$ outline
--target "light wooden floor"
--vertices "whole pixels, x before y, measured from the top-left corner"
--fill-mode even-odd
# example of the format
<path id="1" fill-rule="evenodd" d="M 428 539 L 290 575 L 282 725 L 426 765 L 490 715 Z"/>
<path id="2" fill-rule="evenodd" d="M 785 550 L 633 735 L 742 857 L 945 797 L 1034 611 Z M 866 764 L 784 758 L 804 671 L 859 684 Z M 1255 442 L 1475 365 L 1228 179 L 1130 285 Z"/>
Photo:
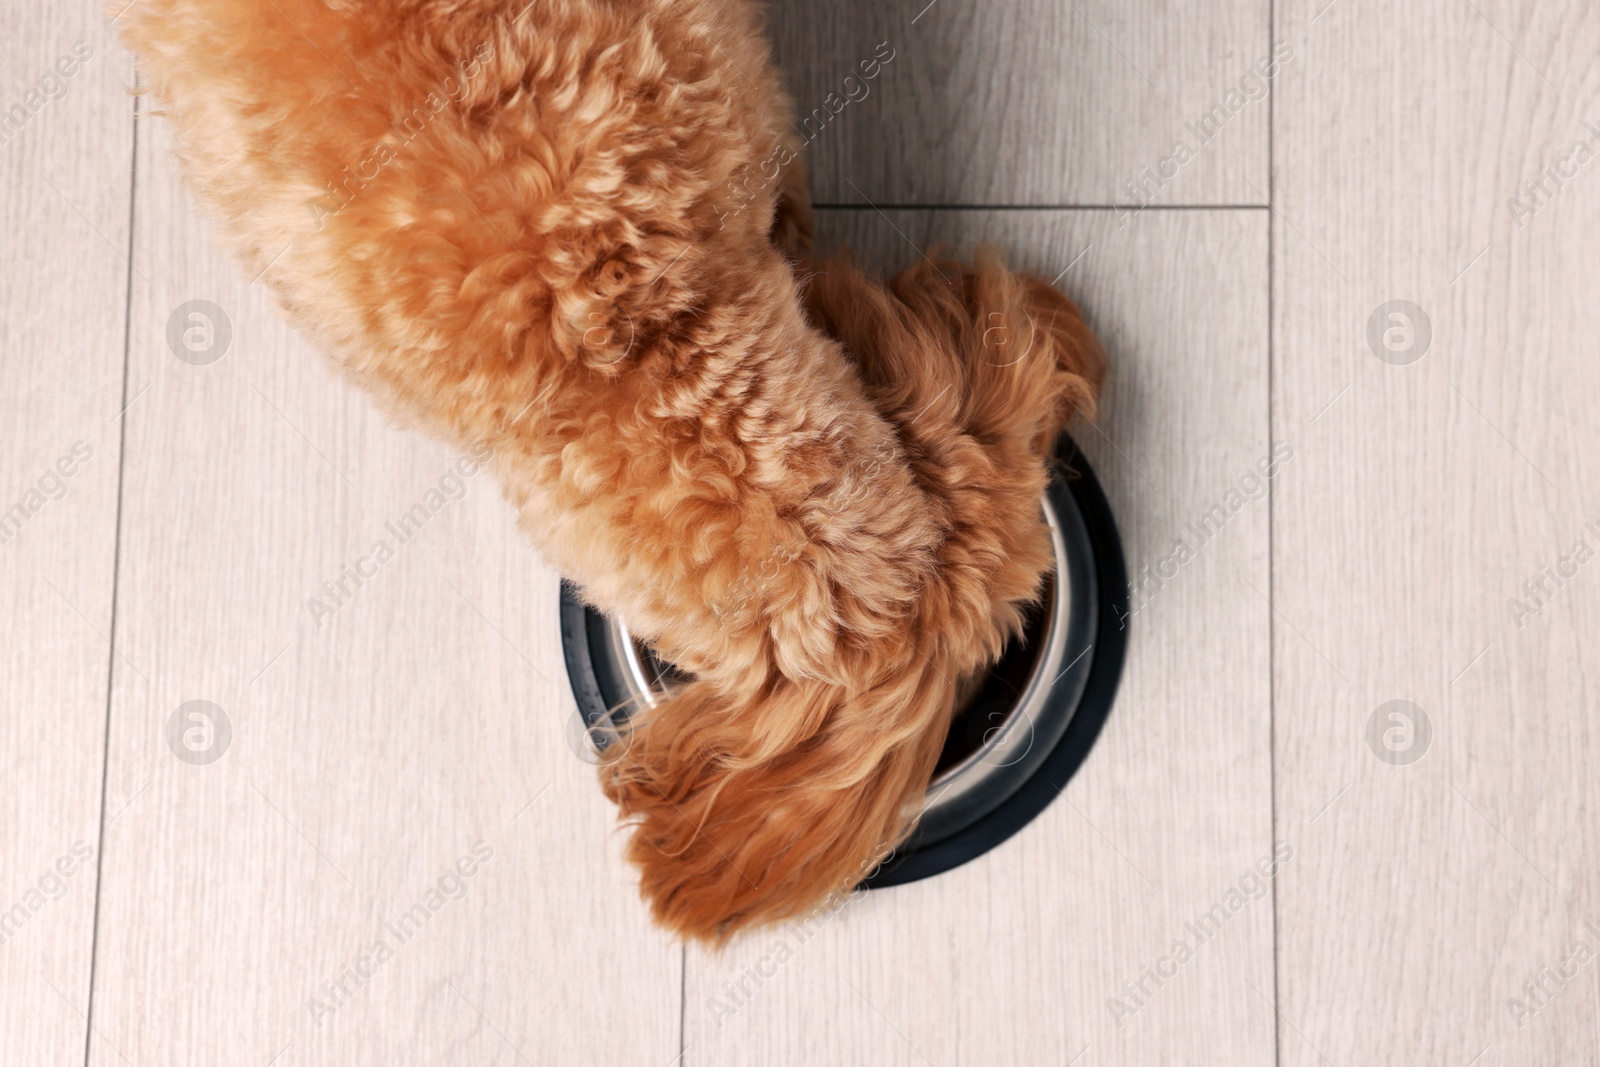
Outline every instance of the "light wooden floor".
<path id="1" fill-rule="evenodd" d="M 1600 426 L 1585 410 L 1600 388 L 1600 168 L 1576 142 L 1600 146 L 1600 11 L 1580 0 L 1526 6 L 1491 0 L 1144 3 L 950 0 L 779 5 L 772 29 L 798 105 L 808 113 L 885 41 L 895 57 L 810 147 L 822 231 L 891 268 L 936 245 L 993 240 L 1080 300 L 1110 350 L 1114 377 L 1099 425 L 1078 432 L 1117 510 L 1133 572 L 1149 571 L 1117 708 L 1083 772 L 1035 825 L 980 861 L 930 882 L 864 895 L 819 931 L 752 934 L 718 957 L 683 949 L 647 925 L 590 768 L 574 755 L 556 622 L 557 577 L 535 561 L 486 476 L 476 478 L 328 619 L 306 608 L 447 473 L 454 456 L 386 422 L 276 318 L 266 293 L 220 254 L 176 180 L 167 131 L 127 94 L 133 67 L 93 4 L 2 4 L 0 108 L 40 106 L 0 150 L 0 513 L 21 502 L 29 516 L 0 555 L 0 978 L 0 1063 L 25 1065 L 580 1064 L 1448 1065 L 1600 1065 L 1600 736 L 1588 703 L 1600 693 Z M 232 329 L 228 350 L 208 366 L 174 359 L 168 323 L 192 299 L 215 303 Z M 221 759 L 199 766 L 175 758 L 168 729 L 180 706 L 200 699 L 230 734 Z M 438 910 L 403 943 L 387 926 L 430 895 Z M 93 54 L 59 83 L 47 74 L 78 42 Z M 1221 506 L 1229 519 L 1203 544 L 1192 526 Z M 1218 103 L 1226 120 L 1202 143 L 1195 126 Z M 1252 473 L 1278 449 L 1270 493 Z M 1277 48 L 1273 78 L 1249 76 Z"/>

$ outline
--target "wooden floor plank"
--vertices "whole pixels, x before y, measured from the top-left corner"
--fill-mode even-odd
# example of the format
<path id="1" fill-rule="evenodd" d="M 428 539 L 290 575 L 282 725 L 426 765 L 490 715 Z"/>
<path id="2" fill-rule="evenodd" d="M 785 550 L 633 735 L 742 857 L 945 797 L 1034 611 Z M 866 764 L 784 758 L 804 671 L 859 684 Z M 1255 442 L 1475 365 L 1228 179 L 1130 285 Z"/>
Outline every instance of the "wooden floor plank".
<path id="1" fill-rule="evenodd" d="M 151 121 L 141 136 L 138 265 L 152 281 L 133 301 L 131 389 L 147 391 L 129 414 L 118 629 L 133 670 L 116 675 L 108 789 L 131 802 L 106 847 L 92 1062 L 197 1064 L 667 1062 L 678 1052 L 681 948 L 649 927 L 592 770 L 567 744 L 574 707 L 561 664 L 555 575 L 537 563 L 487 472 L 462 472 L 463 457 L 391 425 L 273 312 L 268 295 L 224 255 L 177 183 L 167 127 Z M 610 1022 L 605 1005 L 625 1001 L 626 1020 Z"/>
<path id="2" fill-rule="evenodd" d="M 125 320 L 134 101 L 123 91 L 131 68 L 98 15 L 87 7 L 4 3 L 5 32 L 0 44 L 0 279 L 6 307 L 0 319 L 0 392 L 6 397 L 0 435 L 0 634 L 0 945 L 0 1063 L 83 1064 L 90 979 L 111 629 Z"/>
<path id="3" fill-rule="evenodd" d="M 1293 67 L 1293 56 L 1273 61 L 1266 5 L 1248 0 L 1217 0 L 1181 5 L 1118 4 L 1108 1 L 1005 0 L 981 4 L 960 0 L 919 0 L 891 5 L 824 0 L 820 3 L 773 5 L 771 21 L 777 57 L 798 110 L 797 133 L 807 141 L 816 197 L 822 203 L 1046 205 L 1141 204 L 1264 204 L 1267 184 L 1268 96 L 1280 68 Z"/>
<path id="4" fill-rule="evenodd" d="M 826 212 L 821 229 L 862 249 L 870 262 L 904 265 L 936 241 L 997 240 L 1021 264 L 1040 271 L 1077 296 L 1108 347 L 1113 376 L 1099 428 L 1078 431 L 1122 525 L 1131 571 L 1167 569 L 1135 616 L 1122 691 L 1095 752 L 1061 798 L 1023 833 L 980 860 L 933 880 L 865 895 L 811 934 L 792 926 L 739 939 L 720 959 L 690 950 L 685 1038 L 690 1064 L 936 1063 L 941 1065 L 1019 1063 L 1267 1065 L 1274 1061 L 1272 1020 L 1239 995 L 1250 983 L 1271 996 L 1272 962 L 1270 883 L 1258 880 L 1252 866 L 1271 853 L 1268 624 L 1267 506 L 1250 473 L 1267 455 L 1267 215 L 1252 211 L 1144 213 L 1121 227 L 1111 212 Z M 1199 541 L 1189 527 L 1233 492 L 1239 504 L 1209 543 Z M 1186 926 L 1229 897 L 1240 896 L 1215 934 L 1202 943 Z M 1181 565 L 1162 565 L 1187 540 L 1193 557 Z M 1192 959 L 1161 961 L 1188 940 Z M 1159 981 L 1144 976 L 1147 966 L 1173 972 Z"/>
<path id="5" fill-rule="evenodd" d="M 1396 12 L 1357 0 L 1325 11 L 1280 3 L 1278 27 L 1304 57 L 1280 88 L 1275 136 L 1275 429 L 1299 448 L 1274 500 L 1277 831 L 1304 856 L 1279 884 L 1279 985 L 1283 1063 L 1599 1064 L 1600 884 L 1593 861 L 1600 828 L 1592 643 L 1600 621 L 1599 573 L 1586 561 L 1600 545 L 1600 432 L 1586 405 L 1600 381 L 1593 351 L 1594 293 L 1600 285 L 1600 165 L 1569 159 L 1577 142 L 1600 148 L 1599 14 L 1588 4 L 1426 3 Z"/>

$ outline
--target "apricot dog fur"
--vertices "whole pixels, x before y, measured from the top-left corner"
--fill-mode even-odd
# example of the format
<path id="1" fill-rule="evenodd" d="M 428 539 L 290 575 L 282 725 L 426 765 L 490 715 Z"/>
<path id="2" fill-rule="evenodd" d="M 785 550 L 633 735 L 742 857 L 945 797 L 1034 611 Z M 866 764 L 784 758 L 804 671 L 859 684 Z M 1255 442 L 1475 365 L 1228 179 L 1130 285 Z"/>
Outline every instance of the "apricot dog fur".
<path id="1" fill-rule="evenodd" d="M 541 553 L 598 607 L 620 618 L 695 679 L 629 727 L 600 777 L 633 829 L 628 851 L 657 920 L 686 936 L 718 941 L 744 926 L 784 919 L 857 882 L 910 829 L 946 733 L 959 685 L 997 656 L 1051 561 L 1039 505 L 1052 439 L 1074 411 L 1091 407 L 1101 376 L 1100 352 L 1071 304 L 1041 280 L 1010 274 L 991 253 L 973 265 L 922 262 L 885 286 L 841 259 L 814 261 L 785 100 L 752 2 L 746 0 L 137 0 L 117 21 L 175 131 L 185 174 L 253 275 L 260 273 L 287 313 L 352 375 L 414 424 L 460 445 L 491 444 L 506 493 Z M 780 182 L 749 179 L 774 157 L 788 169 Z"/>

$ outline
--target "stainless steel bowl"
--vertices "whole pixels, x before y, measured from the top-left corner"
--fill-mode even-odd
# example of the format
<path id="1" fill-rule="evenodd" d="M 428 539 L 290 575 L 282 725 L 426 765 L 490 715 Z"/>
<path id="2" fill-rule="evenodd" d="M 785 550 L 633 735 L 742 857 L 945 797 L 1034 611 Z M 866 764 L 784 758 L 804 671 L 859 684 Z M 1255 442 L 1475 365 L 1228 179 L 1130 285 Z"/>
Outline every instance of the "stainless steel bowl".
<path id="1" fill-rule="evenodd" d="M 1118 682 L 1124 646 L 1127 592 L 1121 550 L 1107 504 L 1086 464 L 1068 440 L 1057 454 L 1060 471 L 1041 501 L 1049 525 L 1056 563 L 1037 606 L 1029 613 L 1022 638 L 1011 642 L 967 704 L 956 713 L 937 769 L 922 802 L 916 831 L 868 883 L 874 885 L 898 884 L 942 871 L 981 854 L 1018 830 L 1048 804 L 1085 757 L 1107 713 Z M 683 677 L 635 638 L 623 624 L 584 607 L 573 588 L 564 585 L 562 613 L 568 669 L 582 722 L 603 749 L 611 722 L 635 708 L 655 706 Z"/>

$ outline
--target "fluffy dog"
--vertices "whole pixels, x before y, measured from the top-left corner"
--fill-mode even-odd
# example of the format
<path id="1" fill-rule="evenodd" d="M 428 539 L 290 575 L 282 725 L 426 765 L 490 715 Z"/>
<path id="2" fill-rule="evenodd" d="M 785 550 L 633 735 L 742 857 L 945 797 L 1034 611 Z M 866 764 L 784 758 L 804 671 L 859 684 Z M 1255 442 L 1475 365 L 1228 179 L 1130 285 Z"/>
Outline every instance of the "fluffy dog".
<path id="1" fill-rule="evenodd" d="M 492 443 L 500 479 L 525 528 L 550 563 L 695 679 L 629 727 L 623 755 L 601 768 L 602 784 L 634 827 L 629 852 L 657 921 L 688 937 L 718 940 L 745 926 L 786 918 L 857 882 L 910 828 L 946 733 L 959 686 L 998 655 L 1051 561 L 1039 503 L 1051 441 L 1072 412 L 1091 406 L 1101 375 L 1100 353 L 1071 303 L 1040 280 L 1012 275 L 990 254 L 973 266 L 922 262 L 885 287 L 843 260 L 811 261 L 807 210 L 784 98 L 751 0 L 307 0 L 138 0 L 118 23 L 176 130 L 186 177 L 243 258 L 273 289 L 286 313 L 397 413 L 456 444 Z"/>

